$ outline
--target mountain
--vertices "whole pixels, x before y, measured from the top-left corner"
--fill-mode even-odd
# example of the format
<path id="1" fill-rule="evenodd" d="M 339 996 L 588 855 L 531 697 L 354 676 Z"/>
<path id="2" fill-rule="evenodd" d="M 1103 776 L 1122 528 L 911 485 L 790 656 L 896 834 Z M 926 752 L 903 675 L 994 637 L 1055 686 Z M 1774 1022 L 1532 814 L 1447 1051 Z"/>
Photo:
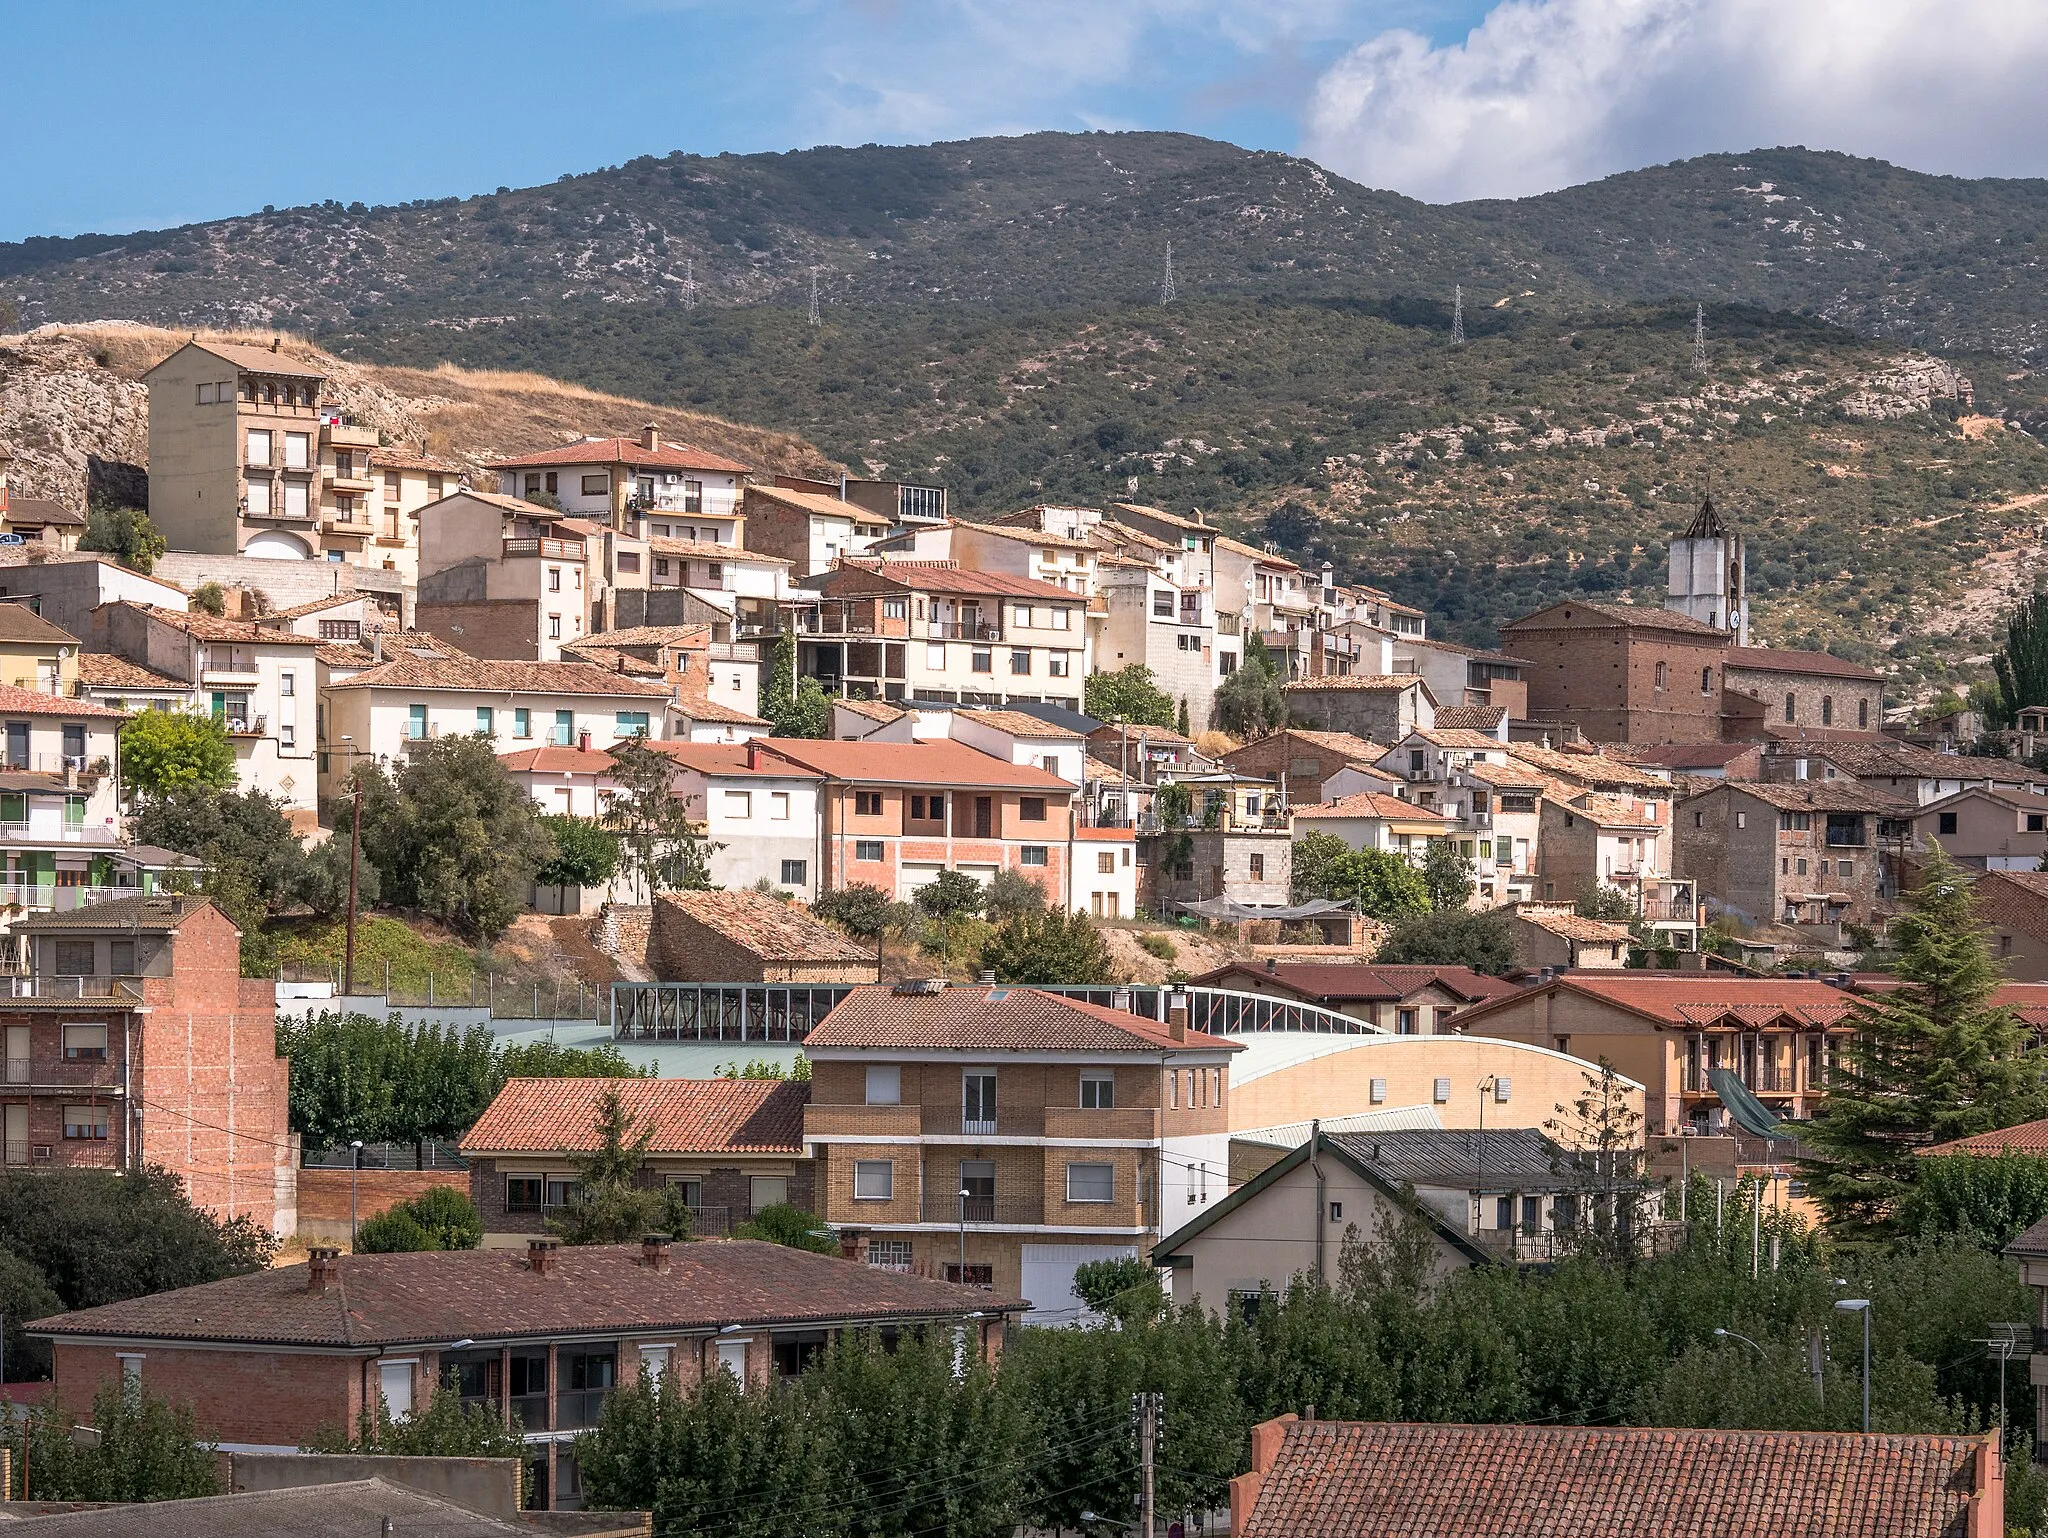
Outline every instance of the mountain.
<path id="1" fill-rule="evenodd" d="M 2048 458 L 2028 429 L 2048 418 L 2048 398 L 2026 362 L 2048 317 L 2035 236 L 2048 225 L 2048 182 L 1957 180 L 1796 148 L 1709 156 L 1523 200 L 1434 206 L 1357 186 L 1301 159 L 1173 134 L 1044 134 L 908 148 L 823 149 L 783 155 L 646 158 L 535 188 L 382 209 L 328 203 L 162 232 L 0 246 L 0 287 L 29 323 L 115 316 L 163 325 L 288 326 L 363 365 L 535 370 L 593 389 L 798 434 L 829 457 L 878 472 L 943 481 L 970 512 L 1050 498 L 1198 506 L 1259 537 L 1429 606 L 1449 635 L 1486 642 L 1499 619 L 1575 590 L 1656 597 L 1664 545 L 1709 483 L 1750 536 L 1758 619 L 1770 639 L 1825 638 L 1930 684 L 1967 669 L 2006 594 L 2032 583 Z M 1692 369 L 1694 304 L 1706 305 L 1707 372 Z M 1179 298 L 1158 302 L 1169 240 Z M 1464 346 L 1452 342 L 1453 288 L 1462 288 Z M 823 324 L 805 322 L 814 280 Z"/>

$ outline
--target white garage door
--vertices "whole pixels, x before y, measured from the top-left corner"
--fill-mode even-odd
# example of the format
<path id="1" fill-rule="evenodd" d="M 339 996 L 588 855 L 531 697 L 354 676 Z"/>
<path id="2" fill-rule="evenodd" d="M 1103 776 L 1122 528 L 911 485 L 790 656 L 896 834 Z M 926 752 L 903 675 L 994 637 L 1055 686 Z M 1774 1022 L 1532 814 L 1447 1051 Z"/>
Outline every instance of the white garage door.
<path id="1" fill-rule="evenodd" d="M 306 542 L 288 533 L 275 530 L 266 530 L 253 536 L 241 552 L 244 556 L 269 559 L 304 560 L 311 558 L 311 549 Z"/>
<path id="2" fill-rule="evenodd" d="M 1025 1243 L 1021 1250 L 1021 1272 L 1022 1294 L 1032 1305 L 1025 1317 L 1027 1322 L 1048 1325 L 1087 1323 L 1096 1318 L 1073 1293 L 1072 1280 L 1077 1267 L 1090 1261 L 1131 1258 L 1139 1253 L 1134 1245 L 1040 1244 Z"/>
<path id="3" fill-rule="evenodd" d="M 905 862 L 900 867 L 900 900 L 910 900 L 922 888 L 933 883 L 945 868 L 942 864 L 930 864 Z"/>

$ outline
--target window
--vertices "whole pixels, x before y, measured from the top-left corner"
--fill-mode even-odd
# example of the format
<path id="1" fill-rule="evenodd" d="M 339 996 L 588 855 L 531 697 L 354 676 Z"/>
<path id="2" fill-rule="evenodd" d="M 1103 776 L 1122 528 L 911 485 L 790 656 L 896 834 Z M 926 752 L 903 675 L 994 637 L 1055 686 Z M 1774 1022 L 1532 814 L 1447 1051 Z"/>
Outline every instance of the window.
<path id="1" fill-rule="evenodd" d="M 1048 674 L 1053 677 L 1069 677 L 1070 653 L 1054 651 L 1048 653 Z"/>
<path id="2" fill-rule="evenodd" d="M 703 513 L 702 499 L 703 487 L 700 480 L 684 480 L 683 485 L 684 511 L 688 513 Z M 715 538 L 715 530 L 705 531 Z"/>
<path id="3" fill-rule="evenodd" d="M 133 939 L 109 941 L 110 975 L 119 976 L 134 976 L 138 973 L 136 943 Z"/>
<path id="4" fill-rule="evenodd" d="M 580 479 L 580 490 L 584 497 L 609 495 L 610 486 L 609 477 L 606 473 L 594 475 L 583 475 Z"/>
<path id="5" fill-rule="evenodd" d="M 1114 1109 L 1114 1071 L 1084 1071 L 1079 1077 L 1080 1107 L 1084 1109 Z"/>
<path id="6" fill-rule="evenodd" d="M 1796 874 L 1801 876 L 1808 875 L 1808 859 L 1801 857 L 1796 860 Z"/>
<path id="7" fill-rule="evenodd" d="M 299 480 L 286 480 L 283 489 L 283 516 L 290 518 L 307 518 L 310 514 L 308 484 Z"/>
<path id="8" fill-rule="evenodd" d="M 495 712 L 493 707 L 481 706 L 476 708 L 476 732 L 486 736 L 495 735 Z"/>
<path id="9" fill-rule="evenodd" d="M 1511 1100 L 1512 1080 L 1509 1076 L 1495 1076 L 1493 1083 L 1493 1095 L 1496 1103 L 1506 1103 Z"/>
<path id="10" fill-rule="evenodd" d="M 1069 1163 L 1066 1167 L 1066 1200 L 1070 1203 L 1108 1203 L 1114 1200 L 1114 1165 L 1106 1163 Z"/>
<path id="11" fill-rule="evenodd" d="M 880 862 L 884 857 L 882 840 L 856 840 L 854 859 L 860 862 Z"/>
<path id="12" fill-rule="evenodd" d="M 934 641 L 927 643 L 927 670 L 943 672 L 947 662 L 947 648 L 943 642 Z"/>
<path id="13" fill-rule="evenodd" d="M 1451 1080 L 1445 1076 L 1434 1079 L 1432 1101 L 1437 1104 L 1445 1104 L 1449 1102 L 1451 1091 Z"/>
<path id="14" fill-rule="evenodd" d="M 765 1176 L 758 1175 L 749 1177 L 749 1202 L 756 1212 L 768 1206 L 787 1204 L 788 1198 L 788 1178 L 784 1176 Z"/>
<path id="15" fill-rule="evenodd" d="M 427 736 L 427 708 L 423 703 L 409 705 L 405 736 L 411 740 L 421 740 Z"/>
<path id="16" fill-rule="evenodd" d="M 554 744 L 558 746 L 569 746 L 574 738 L 574 722 L 573 711 L 564 709 L 556 712 L 554 732 Z"/>
<path id="17" fill-rule="evenodd" d="M 561 617 L 557 614 L 550 614 L 547 621 L 547 634 L 550 639 L 559 639 L 562 634 Z"/>
<path id="18" fill-rule="evenodd" d="M 1404 1007 L 1396 1010 L 1396 1024 L 1397 1034 L 1406 1035 L 1417 1034 L 1418 1028 L 1417 1021 L 1418 1011 L 1412 1007 Z"/>
<path id="19" fill-rule="evenodd" d="M 1738 829 L 1746 829 L 1746 811 L 1737 811 L 1735 815 L 1735 824 Z"/>
<path id="20" fill-rule="evenodd" d="M 299 469 L 310 469 L 310 438 L 309 434 L 286 432 L 284 445 L 286 468 Z"/>
<path id="21" fill-rule="evenodd" d="M 1369 1081 L 1369 1101 L 1373 1104 L 1383 1104 L 1387 1095 L 1387 1080 L 1383 1078 L 1374 1078 Z"/>
<path id="22" fill-rule="evenodd" d="M 882 601 L 882 618 L 890 620 L 908 620 L 908 601 L 906 597 L 885 597 Z"/>
<path id="23" fill-rule="evenodd" d="M 771 792 L 769 800 L 769 817 L 775 820 L 788 820 L 790 816 L 790 795 L 786 792 Z M 645 728 L 643 719 L 642 732 Z"/>
<path id="24" fill-rule="evenodd" d="M 883 811 L 883 797 L 880 791 L 855 791 L 855 815 L 866 816 L 881 816 Z"/>
<path id="25" fill-rule="evenodd" d="M 1020 864 L 1029 867 L 1045 867 L 1048 863 L 1048 846 L 1038 845 L 1023 845 L 1020 850 Z"/>
<path id="26" fill-rule="evenodd" d="M 1031 653 L 1028 648 L 1011 650 L 1010 669 L 1012 676 L 1030 675 L 1031 670 Z"/>
<path id="27" fill-rule="evenodd" d="M 893 1198 L 893 1160 L 856 1160 L 854 1164 L 854 1179 L 853 1196 L 856 1201 L 886 1201 Z"/>
<path id="28" fill-rule="evenodd" d="M 987 1263 L 970 1263 L 963 1265 L 957 1262 L 948 1262 L 945 1267 L 945 1279 L 957 1285 L 985 1288 L 992 1288 L 992 1265 Z"/>
<path id="29" fill-rule="evenodd" d="M 1854 872 L 1853 861 L 1846 859 L 1839 859 L 1836 863 L 1836 872 L 1838 876 L 1845 877 L 1853 876 Z"/>
<path id="30" fill-rule="evenodd" d="M 542 1204 L 543 1181 L 538 1175 L 508 1175 L 506 1179 L 505 1204 L 507 1212 L 540 1211 Z"/>
<path id="31" fill-rule="evenodd" d="M 971 652 L 970 667 L 972 672 L 992 675 L 992 650 L 977 647 Z"/>
<path id="32" fill-rule="evenodd" d="M 1115 852 L 1102 852 L 1097 854 L 1097 866 L 1098 874 L 1113 874 L 1116 869 Z"/>
<path id="33" fill-rule="evenodd" d="M 1832 696 L 1824 695 L 1821 702 L 1821 723 L 1824 727 L 1833 725 L 1834 705 Z"/>
<path id="34" fill-rule="evenodd" d="M 413 1406 L 413 1360 L 390 1362 L 380 1362 L 378 1368 L 380 1390 L 388 1413 L 393 1420 L 400 1420 L 410 1416 Z"/>
<path id="35" fill-rule="evenodd" d="M 1796 695 L 1788 691 L 1784 698 L 1784 720 L 1788 723 L 1794 722 L 1796 718 Z"/>
<path id="36" fill-rule="evenodd" d="M 1170 591 L 1160 591 L 1153 594 L 1152 610 L 1155 617 L 1174 618 L 1176 613 L 1176 595 Z"/>
<path id="37" fill-rule="evenodd" d="M 1013 612 L 1014 623 L 1020 627 L 1033 627 L 1034 623 L 1032 606 L 1026 604 L 1014 605 Z"/>
<path id="38" fill-rule="evenodd" d="M 665 558 L 658 558 L 655 562 L 655 572 L 656 576 L 667 577 L 670 573 L 670 561 Z"/>
<path id="39" fill-rule="evenodd" d="M 1655 664 L 1654 683 L 1654 688 L 1661 691 L 1668 688 L 1668 663 L 1664 661 L 1659 661 Z"/>
<path id="40" fill-rule="evenodd" d="M 1867 729 L 1869 724 L 1869 702 L 1867 698 L 1858 701 L 1858 729 Z"/>
<path id="41" fill-rule="evenodd" d="M 54 970 L 57 975 L 80 977 L 93 975 L 95 970 L 94 942 L 90 940 L 60 940 L 54 942 Z"/>
<path id="42" fill-rule="evenodd" d="M 865 1103 L 872 1105 L 895 1105 L 901 1103 L 901 1070 L 899 1066 L 885 1065 L 870 1065 L 865 1068 Z"/>
<path id="43" fill-rule="evenodd" d="M 1021 821 L 1046 821 L 1046 801 L 1045 797 L 1022 796 L 1019 803 Z"/>
<path id="44" fill-rule="evenodd" d="M 1265 856 L 1261 853 L 1254 853 L 1249 856 L 1249 877 L 1254 880 L 1263 880 L 1265 876 Z"/>
<path id="45" fill-rule="evenodd" d="M 2031 833 L 2043 832 L 2048 826 L 2048 819 L 2044 819 L 2044 814 L 2030 813 L 2026 815 L 2027 831 Z"/>
<path id="46" fill-rule="evenodd" d="M 105 1141 L 108 1137 L 110 1129 L 109 1108 L 105 1105 L 68 1105 L 64 1108 L 63 1133 L 65 1140 Z"/>
<path id="47" fill-rule="evenodd" d="M 648 712 L 617 711 L 615 715 L 615 731 L 622 737 L 648 737 L 650 729 L 650 718 Z"/>
<path id="48" fill-rule="evenodd" d="M 1938 820 L 1938 834 L 1943 835 L 1955 835 L 1958 830 L 1958 814 L 1954 812 L 1942 812 L 1937 814 Z"/>
<path id="49" fill-rule="evenodd" d="M 1710 696 L 1712 692 L 1712 671 L 1710 667 L 1703 667 L 1701 673 L 1701 694 Z"/>
<path id="50" fill-rule="evenodd" d="M 247 464 L 254 466 L 269 466 L 272 462 L 272 434 L 269 430 L 251 429 L 247 435 Z"/>
<path id="51" fill-rule="evenodd" d="M 515 708 L 513 712 L 514 722 L 514 737 L 520 739 L 527 739 L 531 737 L 531 711 L 526 708 Z"/>
<path id="52" fill-rule="evenodd" d="M 541 475 L 537 472 L 530 472 L 524 476 L 524 494 L 527 499 L 532 499 L 541 494 Z"/>
<path id="53" fill-rule="evenodd" d="M 723 810 L 727 817 L 738 819 L 749 818 L 751 811 L 751 793 L 744 791 L 728 791 L 723 792 Z"/>
<path id="54" fill-rule="evenodd" d="M 781 871 L 780 880 L 781 884 L 791 886 L 802 886 L 807 884 L 807 861 L 800 859 L 786 859 L 781 862 Z"/>
<path id="55" fill-rule="evenodd" d="M 548 567 L 547 572 L 547 590 L 557 592 L 561 591 L 561 569 L 557 567 Z"/>
<path id="56" fill-rule="evenodd" d="M 266 477 L 248 481 L 247 510 L 249 516 L 261 518 L 272 516 L 272 481 Z"/>
<path id="57" fill-rule="evenodd" d="M 62 1028 L 62 1044 L 63 1056 L 66 1061 L 104 1061 L 107 1055 L 107 1026 L 103 1023 L 87 1024 L 65 1024 Z"/>
<path id="58" fill-rule="evenodd" d="M 908 1240 L 885 1239 L 870 1239 L 867 1245 L 867 1262 L 870 1268 L 908 1273 L 912 1266 L 912 1242 Z"/>

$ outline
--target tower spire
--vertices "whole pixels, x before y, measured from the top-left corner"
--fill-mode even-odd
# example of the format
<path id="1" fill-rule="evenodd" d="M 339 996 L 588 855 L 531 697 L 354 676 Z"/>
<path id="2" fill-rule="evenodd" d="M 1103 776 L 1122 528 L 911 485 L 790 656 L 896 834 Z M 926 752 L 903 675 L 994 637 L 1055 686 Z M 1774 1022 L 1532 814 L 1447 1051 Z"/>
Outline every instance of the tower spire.
<path id="1" fill-rule="evenodd" d="M 1177 298 L 1177 286 L 1174 272 L 1172 244 L 1170 240 L 1166 243 L 1164 270 L 1160 290 L 1159 302 L 1163 305 L 1173 303 Z"/>
<path id="2" fill-rule="evenodd" d="M 1451 342 L 1455 346 L 1463 346 L 1466 340 L 1463 317 L 1462 298 L 1462 285 L 1454 285 L 1454 307 Z"/>

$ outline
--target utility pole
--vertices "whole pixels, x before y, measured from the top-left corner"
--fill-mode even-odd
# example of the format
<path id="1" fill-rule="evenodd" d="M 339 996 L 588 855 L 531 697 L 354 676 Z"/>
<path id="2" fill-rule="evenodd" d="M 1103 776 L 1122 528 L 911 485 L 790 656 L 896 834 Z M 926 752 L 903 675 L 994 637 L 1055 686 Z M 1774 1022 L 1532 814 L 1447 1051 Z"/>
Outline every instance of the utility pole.
<path id="1" fill-rule="evenodd" d="M 1696 309 L 1692 364 L 1694 371 L 1704 374 L 1708 371 L 1708 364 L 1704 326 L 1704 304 L 1696 304 Z"/>
<path id="2" fill-rule="evenodd" d="M 1163 1395 L 1154 1391 L 1133 1395 L 1138 1418 L 1141 1486 L 1140 1491 L 1140 1518 L 1138 1529 L 1141 1538 L 1156 1538 L 1155 1461 L 1159 1420 L 1163 1407 Z"/>
<path id="3" fill-rule="evenodd" d="M 814 327 L 821 326 L 819 299 L 818 270 L 814 265 L 810 270 L 810 286 L 808 316 L 808 323 Z"/>
<path id="4" fill-rule="evenodd" d="M 1462 299 L 1462 285 L 1454 285 L 1454 307 L 1451 342 L 1455 346 L 1465 345 L 1466 338 L 1463 318 Z"/>
<path id="5" fill-rule="evenodd" d="M 353 807 L 346 921 L 343 990 L 344 997 L 352 997 L 355 965 L 362 789 L 360 780 L 351 774 Z"/>
<path id="6" fill-rule="evenodd" d="M 1160 290 L 1160 304 L 1165 305 L 1174 302 L 1177 298 L 1177 286 L 1174 272 L 1172 243 L 1168 241 L 1166 246 L 1164 272 Z"/>

